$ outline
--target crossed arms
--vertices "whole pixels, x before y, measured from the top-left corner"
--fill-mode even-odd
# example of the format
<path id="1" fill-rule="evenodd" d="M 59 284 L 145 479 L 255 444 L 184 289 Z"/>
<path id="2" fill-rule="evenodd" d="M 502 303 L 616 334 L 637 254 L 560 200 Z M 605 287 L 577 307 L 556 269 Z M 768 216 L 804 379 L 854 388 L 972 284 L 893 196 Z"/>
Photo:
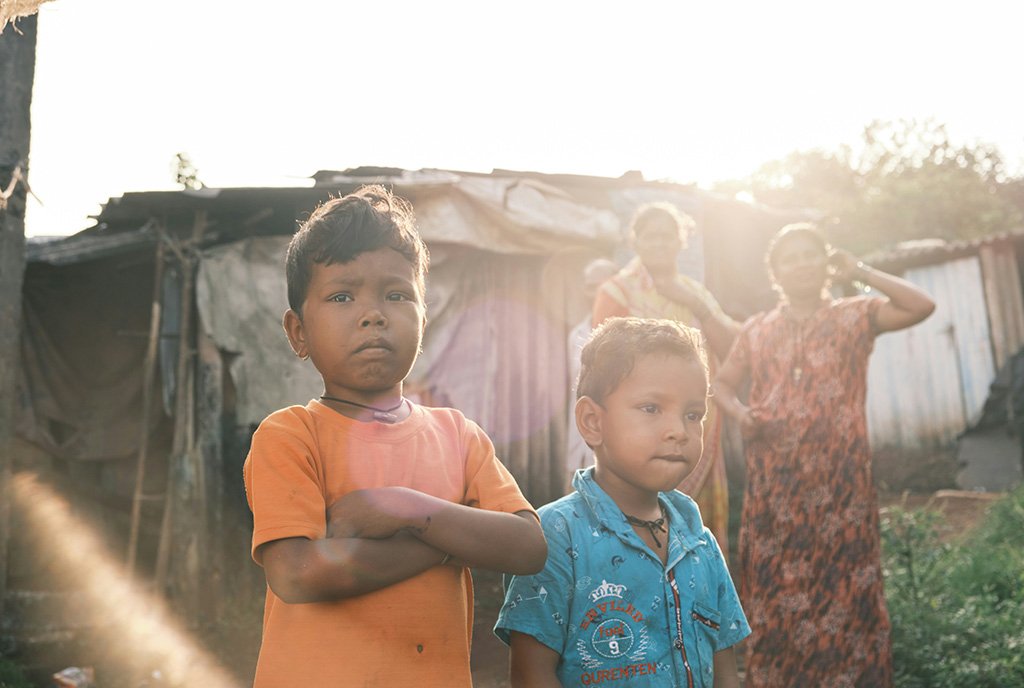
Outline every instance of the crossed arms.
<path id="1" fill-rule="evenodd" d="M 270 589 L 286 603 L 325 602 L 360 595 L 395 584 L 441 564 L 475 567 L 522 575 L 534 574 L 544 566 L 548 550 L 539 523 L 531 512 L 502 513 L 460 505 L 406 487 L 387 487 L 352 491 L 329 507 L 327 539 L 287 538 L 267 542 L 258 549 Z"/>

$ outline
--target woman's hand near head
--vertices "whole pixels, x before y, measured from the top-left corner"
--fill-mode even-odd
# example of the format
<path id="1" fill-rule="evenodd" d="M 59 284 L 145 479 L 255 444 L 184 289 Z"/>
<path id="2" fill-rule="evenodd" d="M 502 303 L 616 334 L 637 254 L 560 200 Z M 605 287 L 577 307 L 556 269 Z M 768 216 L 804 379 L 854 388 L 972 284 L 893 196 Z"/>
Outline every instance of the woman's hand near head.
<path id="1" fill-rule="evenodd" d="M 928 317 L 935 310 L 935 303 L 923 289 L 901 278 L 863 264 L 850 252 L 840 249 L 832 249 L 828 257 L 834 279 L 838 281 L 846 281 L 854 279 L 880 292 L 888 297 L 875 314 L 874 327 L 877 334 L 906 328 L 918 323 Z"/>
<path id="2" fill-rule="evenodd" d="M 829 252 L 827 257 L 831 275 L 834 280 L 838 282 L 846 282 L 863 277 L 858 272 L 863 270 L 863 265 L 853 253 L 843 249 L 832 248 Z"/>

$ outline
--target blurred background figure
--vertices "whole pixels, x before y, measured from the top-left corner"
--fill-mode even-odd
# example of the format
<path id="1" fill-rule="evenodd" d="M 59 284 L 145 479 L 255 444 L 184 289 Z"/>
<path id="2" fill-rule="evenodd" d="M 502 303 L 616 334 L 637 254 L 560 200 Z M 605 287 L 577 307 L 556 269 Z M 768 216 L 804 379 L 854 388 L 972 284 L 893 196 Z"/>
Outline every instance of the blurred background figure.
<path id="1" fill-rule="evenodd" d="M 564 489 L 567 494 L 572 491 L 571 481 L 576 470 L 592 465 L 591 449 L 587 446 L 576 427 L 575 416 L 576 389 L 580 368 L 580 354 L 592 331 L 592 310 L 597 292 L 601 285 L 618 271 L 618 266 L 611 260 L 604 258 L 598 258 L 587 264 L 583 272 L 583 297 L 587 315 L 570 331 L 567 342 L 570 389 L 568 409 L 567 447 L 566 458 L 566 483 Z"/>
<path id="2" fill-rule="evenodd" d="M 679 257 L 696 225 L 693 219 L 668 202 L 642 205 L 632 219 L 629 235 L 636 257 L 600 287 L 594 304 L 593 321 L 594 327 L 609 317 L 628 316 L 671 319 L 702 331 L 712 379 L 717 369 L 717 361 L 726 357 L 740 325 L 723 312 L 713 295 L 699 282 L 679 272 Z M 728 553 L 728 494 L 725 467 L 721 444 L 721 420 L 717 408 L 711 404 L 704 422 L 704 448 L 701 461 L 677 488 L 697 501 L 704 523 L 711 529 L 723 553 Z"/>
<path id="3" fill-rule="evenodd" d="M 847 251 L 833 250 L 813 226 L 804 223 L 785 226 L 768 246 L 768 270 L 780 298 L 777 307 L 748 319 L 714 383 L 716 402 L 739 423 L 745 442 L 747 477 L 739 541 L 741 599 L 754 633 L 747 640 L 746 688 L 777 686 L 892 686 L 893 680 L 889 619 L 884 598 L 877 499 L 873 479 L 865 407 L 869 355 L 879 334 L 909 327 L 927 318 L 935 308 L 932 299 L 914 284 L 863 264 Z M 858 281 L 883 295 L 833 299 L 828 289 L 831 278 L 839 282 Z M 748 379 L 751 385 L 746 404 L 736 393 Z"/>

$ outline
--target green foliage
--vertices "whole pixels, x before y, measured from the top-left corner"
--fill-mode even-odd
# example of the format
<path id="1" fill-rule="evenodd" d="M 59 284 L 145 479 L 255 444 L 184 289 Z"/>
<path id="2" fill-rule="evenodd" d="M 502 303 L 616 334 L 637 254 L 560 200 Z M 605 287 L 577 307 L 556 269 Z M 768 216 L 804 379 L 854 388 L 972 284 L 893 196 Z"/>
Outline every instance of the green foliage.
<path id="1" fill-rule="evenodd" d="M 0 688 L 32 688 L 32 685 L 22 670 L 21 667 L 5 657 L 0 656 Z"/>
<path id="2" fill-rule="evenodd" d="M 1024 574 L 1024 487 L 994 504 L 981 527 L 966 539 L 944 544 L 938 536 L 939 517 L 927 510 L 913 511 L 893 507 L 883 515 L 882 526 L 887 601 L 891 618 L 896 685 L 902 688 L 931 688 L 1024 686 Z"/>
<path id="3" fill-rule="evenodd" d="M 908 240 L 934 238 L 950 240 L 975 238 L 1019 228 L 1024 221 L 1024 199 L 1020 180 L 1010 178 L 998 149 L 987 144 L 957 145 L 951 142 L 944 126 L 928 121 L 874 122 L 866 126 L 858 146 L 843 146 L 835 151 L 816 150 L 793 153 L 782 160 L 766 163 L 748 179 L 721 184 L 718 189 L 727 192 L 747 191 L 758 201 L 775 207 L 817 210 L 833 242 L 857 252 L 877 249 Z"/>

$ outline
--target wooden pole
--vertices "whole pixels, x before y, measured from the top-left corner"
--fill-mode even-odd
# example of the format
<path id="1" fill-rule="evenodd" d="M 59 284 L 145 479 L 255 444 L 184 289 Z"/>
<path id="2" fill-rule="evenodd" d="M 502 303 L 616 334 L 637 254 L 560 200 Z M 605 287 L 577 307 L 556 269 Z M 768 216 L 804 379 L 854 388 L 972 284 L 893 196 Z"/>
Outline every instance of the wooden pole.
<path id="1" fill-rule="evenodd" d="M 0 190 L 5 198 L 0 203 L 0 324 L 0 618 L 2 618 L 7 589 L 9 520 L 9 490 L 14 434 L 15 395 L 19 366 L 19 347 L 21 335 L 22 293 L 25 265 L 24 253 L 25 233 L 24 221 L 27 186 L 27 164 L 30 140 L 30 108 L 34 75 L 37 23 L 35 15 L 19 20 L 17 33 L 10 24 L 0 32 Z"/>
<path id="2" fill-rule="evenodd" d="M 199 609 L 205 617 L 199 621 L 209 621 L 219 619 L 223 610 L 225 572 L 224 568 L 225 556 L 223 518 L 224 491 L 223 430 L 224 396 L 223 383 L 224 367 L 222 357 L 213 340 L 199 327 L 198 336 L 197 414 L 197 454 L 201 461 L 200 474 L 202 480 L 200 494 L 199 550 L 203 584 L 200 591 Z"/>
<path id="3" fill-rule="evenodd" d="M 151 414 L 152 394 L 159 345 L 162 304 L 162 289 L 164 254 L 163 237 L 159 237 L 155 256 L 153 290 L 150 325 L 147 348 L 143 366 L 143 380 L 135 486 L 133 495 L 130 531 L 126 562 L 127 573 L 132 576 L 136 563 L 138 539 L 141 517 L 141 505 L 145 498 L 143 491 L 149 438 L 149 419 Z"/>
<path id="4" fill-rule="evenodd" d="M 171 451 L 168 461 L 167 481 L 157 556 L 155 578 L 157 590 L 161 593 L 165 591 L 168 577 L 175 504 L 179 496 L 177 488 L 179 468 L 188 460 L 193 444 L 194 429 L 192 407 L 193 403 L 192 394 L 194 388 L 191 381 L 193 351 L 191 325 L 196 253 L 206 226 L 206 211 L 198 211 L 195 216 L 192 239 L 181 253 L 181 316 L 179 326 L 175 405 L 175 423 Z"/>

